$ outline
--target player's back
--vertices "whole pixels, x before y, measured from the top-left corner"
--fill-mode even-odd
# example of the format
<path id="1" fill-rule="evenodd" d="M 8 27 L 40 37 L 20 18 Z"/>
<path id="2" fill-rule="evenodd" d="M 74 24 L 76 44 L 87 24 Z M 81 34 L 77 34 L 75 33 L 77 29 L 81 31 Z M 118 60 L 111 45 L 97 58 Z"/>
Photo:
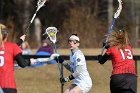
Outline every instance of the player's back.
<path id="1" fill-rule="evenodd" d="M 14 77 L 14 59 L 17 54 L 21 53 L 21 49 L 15 44 L 10 42 L 4 42 L 4 47 L 1 47 L 0 50 L 0 86 L 3 88 L 8 88 L 6 87 L 10 88 L 14 88 L 16 87 Z"/>
<path id="2" fill-rule="evenodd" d="M 112 58 L 110 59 L 112 59 L 113 71 L 112 73 L 114 74 L 125 73 L 134 73 L 135 75 L 135 71 L 133 63 L 134 63 L 133 56 L 133 52 L 131 46 L 127 45 L 129 46 L 125 46 L 124 49 L 119 49 L 118 46 L 111 47 L 111 48 L 107 50 L 108 55 L 110 53 Z"/>

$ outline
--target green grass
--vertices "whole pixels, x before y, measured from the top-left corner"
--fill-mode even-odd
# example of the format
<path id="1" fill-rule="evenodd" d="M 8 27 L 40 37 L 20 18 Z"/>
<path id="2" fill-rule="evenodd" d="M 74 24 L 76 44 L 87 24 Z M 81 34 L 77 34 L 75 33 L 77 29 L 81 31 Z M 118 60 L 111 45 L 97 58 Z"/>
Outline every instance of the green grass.
<path id="1" fill-rule="evenodd" d="M 59 81 L 59 73 L 58 69 L 57 64 L 53 64 L 55 65 L 47 65 L 37 68 L 30 68 L 20 69 L 16 69 L 15 74 L 17 85 L 18 93 L 61 93 L 61 87 Z M 110 93 L 109 85 L 110 81 L 110 77 L 112 69 L 111 62 L 109 61 L 107 62 L 103 65 L 98 64 L 97 61 L 87 61 L 87 65 L 88 69 L 89 72 L 93 82 L 93 86 L 89 93 Z M 95 49 L 81 49 L 85 55 L 98 55 L 101 51 L 101 49 L 97 48 L 93 48 Z M 58 49 L 58 53 L 59 53 L 62 55 L 69 55 L 70 51 L 69 49 Z M 140 49 L 135 49 L 133 50 L 135 55 L 139 55 L 140 53 Z M 138 93 L 140 92 L 140 77 L 138 77 Z M 64 76 L 70 75 L 69 74 L 69 73 L 65 68 L 64 70 Z M 64 85 L 64 90 L 72 83 L 70 82 L 69 82 Z M 138 61 L 138 76 L 140 73 L 140 61 Z M 36 49 L 34 49 L 33 51 L 35 54 L 36 50 Z"/>
<path id="2" fill-rule="evenodd" d="M 40 67 L 36 68 L 32 68 L 16 69 L 15 71 L 15 75 L 17 86 L 18 93 L 61 93 L 61 89 L 59 81 L 59 72 L 57 66 L 57 64 L 53 64 L 55 65 L 47 65 Z M 89 93 L 110 93 L 109 86 L 110 77 L 112 68 L 111 66 L 111 62 L 109 61 L 103 65 L 98 64 L 96 61 L 88 61 L 87 64 L 88 70 L 92 79 L 93 82 L 93 86 Z M 140 92 L 140 77 L 138 77 L 138 92 Z M 64 90 L 72 83 L 70 82 L 69 82 L 64 85 Z M 140 63 L 138 60 L 138 76 L 140 73 Z M 69 75 L 69 71 L 68 73 L 66 69 L 64 69 L 64 76 L 65 76 Z"/>

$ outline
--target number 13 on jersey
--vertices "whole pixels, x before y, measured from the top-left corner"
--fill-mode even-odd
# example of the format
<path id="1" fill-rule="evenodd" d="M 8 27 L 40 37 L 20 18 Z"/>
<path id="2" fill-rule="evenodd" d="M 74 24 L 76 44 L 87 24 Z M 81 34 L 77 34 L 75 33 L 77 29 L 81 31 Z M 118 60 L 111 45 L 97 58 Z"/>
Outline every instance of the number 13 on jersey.
<path id="1" fill-rule="evenodd" d="M 124 52 L 121 48 L 120 50 L 123 61 L 125 59 L 132 59 L 133 57 L 133 56 L 130 50 L 128 49 L 124 49 Z M 127 55 L 125 55 L 126 52 Z"/>

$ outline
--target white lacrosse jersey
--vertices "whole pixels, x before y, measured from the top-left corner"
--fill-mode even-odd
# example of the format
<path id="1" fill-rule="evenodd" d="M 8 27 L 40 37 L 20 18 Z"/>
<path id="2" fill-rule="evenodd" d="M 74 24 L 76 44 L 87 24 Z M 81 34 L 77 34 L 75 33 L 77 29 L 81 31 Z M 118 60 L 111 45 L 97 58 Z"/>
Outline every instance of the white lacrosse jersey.
<path id="1" fill-rule="evenodd" d="M 83 93 L 87 93 L 90 89 L 92 86 L 92 81 L 88 72 L 87 69 L 85 57 L 82 52 L 78 49 L 75 49 L 72 54 L 72 52 L 71 51 L 70 58 L 70 66 L 72 73 L 74 73 L 76 69 L 76 66 L 80 65 L 82 68 L 80 75 L 76 77 L 75 78 L 73 82 L 73 84 L 75 84 L 80 87 L 83 92 Z"/>

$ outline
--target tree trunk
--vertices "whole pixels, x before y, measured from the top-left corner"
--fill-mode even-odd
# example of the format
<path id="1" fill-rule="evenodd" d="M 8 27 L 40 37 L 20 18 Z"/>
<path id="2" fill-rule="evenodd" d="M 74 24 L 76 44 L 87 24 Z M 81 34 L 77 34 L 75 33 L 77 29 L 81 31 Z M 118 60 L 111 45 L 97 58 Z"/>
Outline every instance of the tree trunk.
<path id="1" fill-rule="evenodd" d="M 130 8 L 131 11 L 130 12 L 132 20 L 131 33 L 131 40 L 130 38 L 132 46 L 135 47 L 136 47 L 136 42 L 137 44 L 136 39 L 136 11 L 135 4 L 136 6 L 135 1 L 136 0 L 132 0 L 130 1 L 131 3 L 131 10 Z M 133 37 L 133 38 L 132 39 L 132 37 Z"/>
<path id="2" fill-rule="evenodd" d="M 108 0 L 108 22 L 109 26 L 108 24 L 109 28 L 112 22 L 113 14 L 113 0 Z"/>

